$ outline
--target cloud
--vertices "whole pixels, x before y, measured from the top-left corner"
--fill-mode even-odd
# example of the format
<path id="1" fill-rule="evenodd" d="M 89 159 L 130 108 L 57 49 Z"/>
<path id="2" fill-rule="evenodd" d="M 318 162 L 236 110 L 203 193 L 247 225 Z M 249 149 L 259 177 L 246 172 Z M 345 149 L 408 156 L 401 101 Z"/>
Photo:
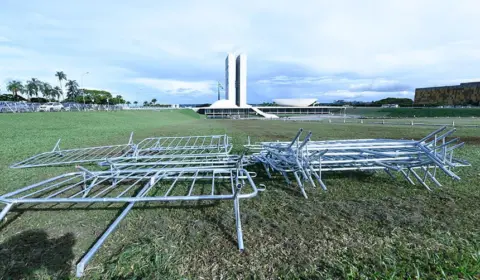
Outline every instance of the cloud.
<path id="1" fill-rule="evenodd" d="M 0 10 L 0 79 L 28 79 L 34 76 L 55 83 L 54 72 L 64 70 L 70 78 L 80 81 L 82 73 L 88 71 L 92 73 L 85 78 L 85 86 L 110 89 L 126 95 L 129 99 L 144 98 L 138 91 L 138 86 L 149 86 L 148 95 L 160 100 L 162 94 L 168 92 L 168 99 L 161 102 L 211 102 L 216 90 L 214 81 L 224 81 L 224 60 L 226 52 L 243 51 L 248 54 L 249 98 L 252 102 L 267 101 L 275 97 L 300 97 L 315 93 L 343 93 L 346 97 L 371 98 L 375 92 L 381 95 L 410 92 L 415 88 L 435 85 L 452 80 L 459 81 L 476 79 L 480 62 L 480 40 L 471 34 L 480 33 L 478 4 L 476 0 L 458 0 L 453 6 L 449 1 L 418 0 L 361 1 L 349 0 L 327 1 L 301 0 L 294 5 L 288 0 L 266 1 L 234 1 L 226 0 L 198 1 L 191 0 L 169 1 L 140 0 L 133 4 L 128 1 L 105 0 L 70 1 L 68 5 L 58 5 L 52 1 L 30 0 L 26 6 L 20 1 L 4 1 Z M 144 83 L 132 82 L 136 79 L 144 79 Z"/>
<path id="2" fill-rule="evenodd" d="M 184 81 L 165 79 L 141 78 L 136 78 L 131 80 L 131 82 L 136 84 L 155 89 L 163 93 L 171 95 L 191 95 L 195 96 L 202 95 L 211 95 L 215 94 L 215 88 L 217 84 L 215 81 Z"/>
<path id="3" fill-rule="evenodd" d="M 358 100 L 371 101 L 380 99 L 388 97 L 392 97 L 391 93 L 387 93 L 374 91 L 357 91 L 339 90 L 337 91 L 326 92 L 318 94 L 322 98 L 329 100 L 335 99 Z M 404 98 L 413 98 L 414 93 L 410 91 L 399 91 L 394 93 L 393 97 Z"/>
<path id="4" fill-rule="evenodd" d="M 7 45 L 0 45 L 0 57 L 5 56 L 12 56 L 21 57 L 25 56 L 28 52 L 21 48 L 11 46 Z"/>
<path id="5" fill-rule="evenodd" d="M 366 91 L 381 92 L 396 92 L 407 91 L 412 90 L 412 87 L 394 80 L 377 79 L 370 82 L 364 83 L 359 83 L 350 85 L 349 90 L 353 91 L 362 92 Z"/>
<path id="6" fill-rule="evenodd" d="M 281 76 L 276 76 L 270 79 L 265 79 L 257 81 L 258 84 L 275 85 L 311 85 L 326 84 L 331 83 L 334 81 L 340 82 L 344 82 L 346 79 L 331 76 L 315 77 L 311 77 L 307 76 L 303 77 L 291 77 L 283 75 Z"/>
<path id="7" fill-rule="evenodd" d="M 338 92 L 342 92 L 342 90 L 347 90 L 353 92 L 365 92 L 369 91 L 374 92 L 395 92 L 412 90 L 412 87 L 399 81 L 382 78 L 371 79 L 350 77 L 339 75 L 335 76 L 329 76 L 311 77 L 307 76 L 303 77 L 276 76 L 270 79 L 263 79 L 256 82 L 257 84 L 278 87 L 304 87 L 331 88 L 336 87 Z"/>

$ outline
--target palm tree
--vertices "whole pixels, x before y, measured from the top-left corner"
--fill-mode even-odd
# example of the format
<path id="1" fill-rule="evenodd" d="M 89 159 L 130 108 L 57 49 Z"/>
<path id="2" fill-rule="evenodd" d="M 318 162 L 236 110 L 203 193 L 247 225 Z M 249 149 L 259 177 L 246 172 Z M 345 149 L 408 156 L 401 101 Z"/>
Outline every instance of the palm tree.
<path id="1" fill-rule="evenodd" d="M 38 80 L 34 78 L 32 78 L 32 79 L 26 82 L 25 92 L 30 98 L 34 96 L 38 96 L 39 87 Z"/>
<path id="2" fill-rule="evenodd" d="M 132 103 L 129 101 L 127 101 L 126 104 L 129 105 Z"/>
<path id="3" fill-rule="evenodd" d="M 38 96 L 38 93 L 41 92 L 42 92 L 43 82 L 39 80 L 36 78 L 32 78 L 31 80 L 36 86 L 37 91 L 36 91 L 35 95 Z"/>
<path id="4" fill-rule="evenodd" d="M 55 75 L 58 78 L 60 85 L 62 96 L 63 98 L 63 91 L 62 80 L 68 81 L 67 80 L 67 75 L 62 71 L 57 71 Z"/>
<path id="5" fill-rule="evenodd" d="M 49 83 L 45 82 L 40 82 L 40 86 L 39 89 L 42 93 L 43 96 L 48 99 L 54 98 L 53 88 L 52 87 Z"/>
<path id="6" fill-rule="evenodd" d="M 18 92 L 19 93 L 20 91 L 20 93 L 24 91 L 24 87 L 22 83 L 22 82 L 15 80 L 11 80 L 13 81 L 9 81 L 7 85 L 7 90 L 11 92 L 12 92 L 14 102 L 16 100 Z"/>
<path id="7" fill-rule="evenodd" d="M 79 94 L 78 83 L 74 80 L 68 80 L 67 84 L 66 82 L 67 94 L 67 99 L 72 100 L 74 100 Z"/>
<path id="8" fill-rule="evenodd" d="M 121 95 L 117 95 L 114 99 L 117 104 L 121 104 L 125 103 L 125 101 Z"/>
<path id="9" fill-rule="evenodd" d="M 135 106 L 136 105 L 138 104 L 138 101 L 135 101 L 133 102 Z"/>
<path id="10" fill-rule="evenodd" d="M 64 95 L 63 94 L 62 89 L 60 87 L 56 86 L 52 89 L 52 95 L 51 95 L 53 98 L 57 98 L 60 102 L 60 96 Z"/>
<path id="11" fill-rule="evenodd" d="M 154 106 L 157 101 L 157 99 L 153 98 L 151 102 Z"/>
<path id="12" fill-rule="evenodd" d="M 148 104 L 148 102 L 146 101 L 144 101 L 143 106 L 147 106 Z"/>

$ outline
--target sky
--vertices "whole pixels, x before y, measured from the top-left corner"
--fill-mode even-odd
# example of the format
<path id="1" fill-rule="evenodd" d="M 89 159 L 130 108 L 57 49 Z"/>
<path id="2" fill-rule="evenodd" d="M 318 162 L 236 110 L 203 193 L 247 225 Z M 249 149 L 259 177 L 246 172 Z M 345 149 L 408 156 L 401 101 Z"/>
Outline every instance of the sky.
<path id="1" fill-rule="evenodd" d="M 480 81 L 480 2 L 476 0 L 363 0 L 310 0 L 236 0 L 178 0 L 174 1 L 154 0 L 68 0 L 0 0 L 0 92 L 5 93 L 7 81 L 15 79 L 25 81 L 33 77 L 59 85 L 54 75 L 56 71 L 63 71 L 85 88 L 107 90 L 128 100 L 141 102 L 155 98 L 161 103 L 211 103 L 217 99 L 217 81 L 224 84 L 225 57 L 228 52 L 246 53 L 248 62 L 248 103 L 270 102 L 273 98 L 317 98 L 320 103 L 341 100 L 371 101 L 387 97 L 402 97 L 413 98 L 415 88 L 456 84 L 463 82 Z"/>

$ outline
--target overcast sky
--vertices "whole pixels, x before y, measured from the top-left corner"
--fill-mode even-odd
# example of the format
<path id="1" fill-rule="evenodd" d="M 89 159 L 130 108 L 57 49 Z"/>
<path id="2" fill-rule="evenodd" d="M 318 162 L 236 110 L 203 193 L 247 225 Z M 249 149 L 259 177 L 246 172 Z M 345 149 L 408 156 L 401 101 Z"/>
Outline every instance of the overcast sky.
<path id="1" fill-rule="evenodd" d="M 16 79 L 24 81 L 33 77 L 56 84 L 55 72 L 61 70 L 87 88 L 104 89 L 124 96 L 128 100 L 141 102 L 155 98 L 162 103 L 204 103 L 216 100 L 216 81 L 224 82 L 224 61 L 227 52 L 245 52 L 248 57 L 248 103 L 255 103 L 276 98 L 313 97 L 324 103 L 339 99 L 371 101 L 385 97 L 412 97 L 415 87 L 455 84 L 480 79 L 480 2 L 476 0 L 362 0 L 309 1 L 215 0 L 183 1 L 143 0 L 70 0 L 0 0 L 0 90 L 4 93 L 7 80 Z"/>

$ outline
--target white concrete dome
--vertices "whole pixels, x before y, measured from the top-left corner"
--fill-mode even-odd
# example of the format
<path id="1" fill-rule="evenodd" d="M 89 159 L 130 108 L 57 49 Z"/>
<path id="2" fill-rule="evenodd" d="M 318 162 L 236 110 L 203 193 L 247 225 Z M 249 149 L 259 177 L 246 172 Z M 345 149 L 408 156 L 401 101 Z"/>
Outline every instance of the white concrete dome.
<path id="1" fill-rule="evenodd" d="M 221 99 L 216 101 L 208 107 L 213 108 L 227 108 L 225 109 L 232 108 L 238 108 L 238 107 L 234 102 L 233 100 L 229 100 Z"/>
<path id="2" fill-rule="evenodd" d="M 281 106 L 303 107 L 306 107 L 311 105 L 317 101 L 318 100 L 314 98 L 310 98 L 298 99 L 295 98 L 291 99 L 275 99 L 272 101 Z"/>

